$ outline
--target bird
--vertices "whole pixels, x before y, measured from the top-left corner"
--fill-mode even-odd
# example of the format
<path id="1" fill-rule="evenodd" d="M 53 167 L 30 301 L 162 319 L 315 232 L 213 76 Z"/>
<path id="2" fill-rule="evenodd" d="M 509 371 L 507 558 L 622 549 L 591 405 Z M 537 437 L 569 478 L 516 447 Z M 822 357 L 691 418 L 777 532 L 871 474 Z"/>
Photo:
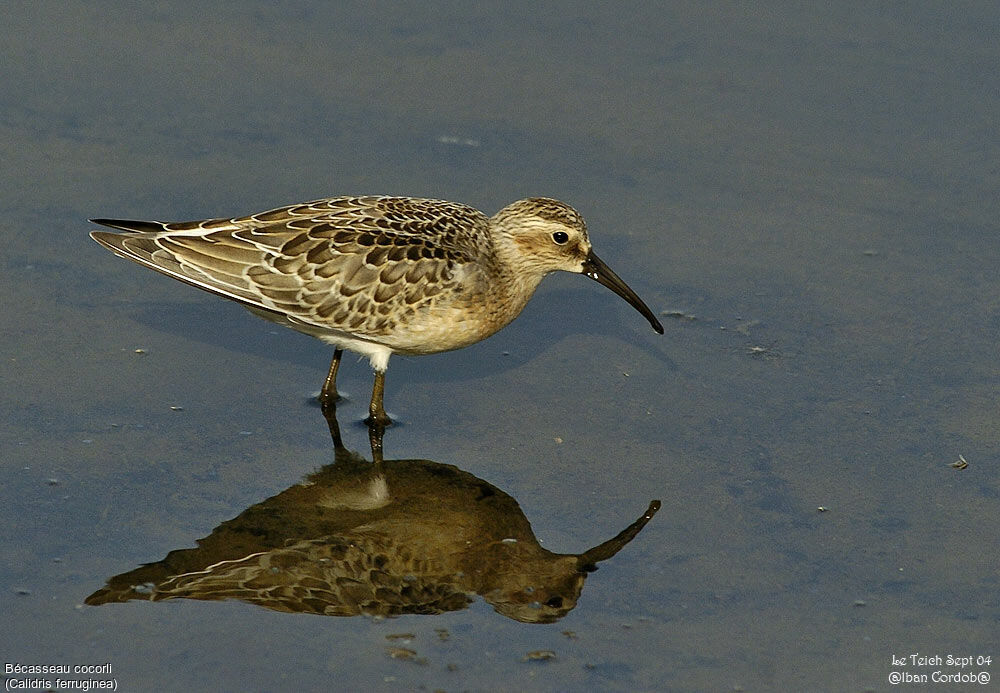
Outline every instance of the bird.
<path id="1" fill-rule="evenodd" d="M 90 237 L 117 255 L 201 289 L 238 302 L 258 316 L 333 344 L 335 350 L 319 399 L 322 404 L 337 400 L 336 377 L 344 349 L 367 356 L 375 373 L 367 424 L 385 427 L 392 423 L 384 408 L 385 373 L 391 354 L 420 355 L 449 351 L 474 344 L 497 332 L 519 315 L 544 277 L 557 270 L 583 274 L 615 292 L 635 308 L 660 335 L 664 329 L 646 303 L 593 252 L 583 216 L 568 204 L 552 198 L 536 197 L 513 201 L 491 217 L 470 206 L 442 200 L 393 196 L 339 196 L 290 205 L 241 217 L 172 222 L 95 218 L 89 221 L 116 231 L 94 230 Z"/>
<path id="2" fill-rule="evenodd" d="M 502 615 L 526 623 L 554 623 L 576 607 L 587 575 L 630 543 L 661 508 L 660 500 L 651 501 L 643 515 L 612 538 L 581 553 L 555 553 L 541 546 L 516 498 L 458 466 L 422 459 L 368 459 L 344 447 L 334 410 L 327 420 L 333 439 L 334 460 L 278 494 L 249 507 L 196 542 L 197 547 L 171 550 L 164 559 L 109 578 L 106 585 L 83 600 L 90 606 L 133 600 L 239 600 L 276 611 L 341 616 L 391 617 L 406 614 L 438 614 L 468 608 L 478 595 Z"/>

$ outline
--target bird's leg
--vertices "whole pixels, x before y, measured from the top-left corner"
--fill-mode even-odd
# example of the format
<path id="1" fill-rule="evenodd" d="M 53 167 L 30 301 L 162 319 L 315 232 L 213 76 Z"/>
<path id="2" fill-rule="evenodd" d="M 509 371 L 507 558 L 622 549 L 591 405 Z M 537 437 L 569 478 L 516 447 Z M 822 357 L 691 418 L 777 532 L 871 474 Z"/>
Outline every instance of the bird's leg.
<path id="1" fill-rule="evenodd" d="M 369 440 L 371 448 L 373 462 L 376 473 L 382 473 L 383 462 L 383 437 L 385 429 L 385 425 L 369 423 L 368 427 L 369 433 Z"/>
<path id="2" fill-rule="evenodd" d="M 383 401 L 385 378 L 385 370 L 376 370 L 372 396 L 369 409 L 371 415 L 364 421 L 370 428 L 375 427 L 379 427 L 383 429 L 392 423 L 391 420 L 384 410 Z"/>
<path id="3" fill-rule="evenodd" d="M 385 412 L 383 404 L 385 371 L 376 370 L 369 416 L 365 421 L 369 430 L 369 438 L 372 451 L 373 462 L 377 470 L 381 470 L 383 462 L 383 437 L 386 427 L 391 424 L 391 420 Z"/>
<path id="4" fill-rule="evenodd" d="M 336 388 L 336 377 L 343 352 L 342 348 L 336 348 L 331 363 L 326 379 L 318 399 L 323 406 L 331 405 L 340 398 Z"/>
<path id="5" fill-rule="evenodd" d="M 329 430 L 333 442 L 336 455 L 342 454 L 346 449 L 343 444 L 339 425 L 336 415 L 336 406 L 334 401 L 328 400 L 321 397 L 320 401 L 322 413 L 328 425 Z"/>

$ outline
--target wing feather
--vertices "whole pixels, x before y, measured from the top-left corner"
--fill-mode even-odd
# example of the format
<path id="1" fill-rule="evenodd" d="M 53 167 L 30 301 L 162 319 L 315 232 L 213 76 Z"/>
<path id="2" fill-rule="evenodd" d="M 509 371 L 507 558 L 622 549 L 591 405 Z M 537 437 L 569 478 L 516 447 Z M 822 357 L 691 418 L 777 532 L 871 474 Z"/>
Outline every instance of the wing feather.
<path id="1" fill-rule="evenodd" d="M 396 310 L 407 312 L 433 301 L 452 280 L 458 268 L 492 256 L 487 217 L 471 207 L 443 201 L 385 197 L 339 197 L 292 205 L 240 218 L 169 223 L 106 219 L 92 221 L 124 232 L 93 231 L 92 238 L 119 255 L 200 288 L 257 308 L 283 315 L 292 323 L 327 329 L 349 330 L 358 336 L 379 336 L 392 328 L 385 316 Z"/>

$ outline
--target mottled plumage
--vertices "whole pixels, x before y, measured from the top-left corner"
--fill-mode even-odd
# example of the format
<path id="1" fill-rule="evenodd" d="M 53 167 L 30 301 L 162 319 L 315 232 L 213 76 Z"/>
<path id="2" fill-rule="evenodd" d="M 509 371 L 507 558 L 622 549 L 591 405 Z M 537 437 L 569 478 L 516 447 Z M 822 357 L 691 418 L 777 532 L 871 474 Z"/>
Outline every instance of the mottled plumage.
<path id="1" fill-rule="evenodd" d="M 576 607 L 587 574 L 627 545 L 657 512 L 661 503 L 653 501 L 643 515 L 616 536 L 581 553 L 561 554 L 542 548 L 517 501 L 497 487 L 454 466 L 423 460 L 395 460 L 374 464 L 339 447 L 335 463 L 319 469 L 302 482 L 222 523 L 194 547 L 172 551 L 163 559 L 113 577 L 84 601 L 90 605 L 137 600 L 239 600 L 277 611 L 343 616 L 396 616 L 406 614 L 438 614 L 467 608 L 478 594 L 503 615 L 523 622 L 552 623 Z"/>
<path id="2" fill-rule="evenodd" d="M 510 204 L 491 218 L 468 206 L 439 200 L 371 196 L 333 198 L 285 207 L 240 218 L 168 223 L 104 219 L 92 221 L 126 232 L 93 231 L 91 237 L 115 253 L 180 280 L 242 303 L 256 314 L 321 339 L 338 347 L 322 395 L 335 399 L 335 375 L 343 348 L 368 356 L 377 375 L 371 406 L 371 421 L 388 423 L 381 401 L 385 370 L 391 353 L 428 354 L 460 348 L 484 339 L 515 319 L 546 274 L 558 270 L 584 273 L 612 289 L 640 311 L 660 334 L 664 330 L 647 306 L 592 252 L 583 218 L 569 205 L 547 198 L 531 198 Z"/>

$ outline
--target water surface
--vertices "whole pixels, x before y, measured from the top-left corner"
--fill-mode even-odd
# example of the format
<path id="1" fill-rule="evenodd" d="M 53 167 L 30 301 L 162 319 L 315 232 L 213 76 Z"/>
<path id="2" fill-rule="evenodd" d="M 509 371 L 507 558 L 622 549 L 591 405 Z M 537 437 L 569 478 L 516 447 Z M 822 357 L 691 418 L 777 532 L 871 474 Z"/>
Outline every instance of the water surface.
<path id="1" fill-rule="evenodd" d="M 457 2 L 383 9 L 364 4 L 205 8 L 168 2 L 139 8 L 73 3 L 16 5 L 5 12 L 1 192 L 5 223 L 0 289 L 9 315 L 2 346 L 0 602 L 3 661 L 27 664 L 106 664 L 123 690 L 529 689 L 690 690 L 884 690 L 896 657 L 912 653 L 999 656 L 996 524 L 998 513 L 997 220 L 997 9 L 991 5 L 847 4 L 579 8 L 574 2 L 484 9 Z M 386 456 L 454 465 L 515 498 L 543 548 L 576 554 L 613 536 L 657 497 L 664 505 L 639 536 L 587 580 L 577 606 L 554 624 L 526 624 L 504 617 L 481 599 L 459 611 L 383 619 L 281 613 L 238 601 L 137 601 L 93 607 L 82 602 L 108 579 L 183 548 L 331 461 L 329 433 L 310 399 L 325 375 L 328 347 L 254 318 L 238 307 L 114 257 L 87 238 L 89 216 L 183 219 L 246 213 L 328 195 L 363 193 L 442 197 L 493 212 L 514 199 L 541 194 L 564 199 L 585 214 L 596 250 L 665 321 L 661 338 L 624 302 L 584 277 L 548 278 L 521 318 L 495 337 L 457 353 L 391 361 L 385 404 L 404 423 L 386 434 Z M 368 366 L 347 357 L 341 370 L 342 421 L 362 418 L 370 386 Z M 347 447 L 365 451 L 365 429 L 344 423 Z"/>

